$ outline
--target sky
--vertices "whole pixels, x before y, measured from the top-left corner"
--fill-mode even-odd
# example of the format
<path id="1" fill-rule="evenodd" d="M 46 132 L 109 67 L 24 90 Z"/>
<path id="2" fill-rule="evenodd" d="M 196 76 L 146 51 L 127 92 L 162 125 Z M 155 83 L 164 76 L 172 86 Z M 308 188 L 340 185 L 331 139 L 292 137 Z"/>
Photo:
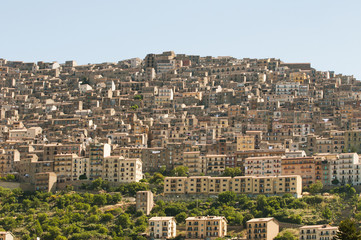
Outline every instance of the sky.
<path id="1" fill-rule="evenodd" d="M 79 64 L 114 62 L 135 57 L 143 58 L 149 53 L 158 53 L 171 50 L 178 53 L 206 56 L 232 56 L 238 58 L 278 58 L 285 62 L 310 62 L 312 67 L 324 71 L 329 70 L 348 75 L 353 75 L 361 81 L 361 1 L 357 0 L 247 0 L 185 0 L 181 1 L 163 0 L 64 0 L 60 1 L 38 0 L 1 0 L 0 58 L 29 62 L 44 61 L 57 61 L 61 64 L 67 60 L 75 60 Z"/>

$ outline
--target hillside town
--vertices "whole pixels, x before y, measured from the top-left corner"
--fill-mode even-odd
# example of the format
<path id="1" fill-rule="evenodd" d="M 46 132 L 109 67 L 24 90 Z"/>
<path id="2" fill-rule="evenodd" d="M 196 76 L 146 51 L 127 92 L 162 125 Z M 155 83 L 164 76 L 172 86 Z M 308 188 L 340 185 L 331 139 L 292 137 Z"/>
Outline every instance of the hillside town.
<path id="1" fill-rule="evenodd" d="M 320 71 L 312 67 L 310 63 L 287 63 L 275 58 L 261 59 L 188 55 L 169 51 L 159 54 L 147 54 L 144 59 L 134 58 L 112 63 L 79 65 L 73 60 L 64 63 L 52 62 L 25 62 L 0 59 L 0 176 L 2 180 L 0 186 L 21 188 L 25 191 L 56 192 L 70 188 L 77 190 L 99 178 L 115 186 L 143 181 L 161 170 L 168 173 L 180 167 L 186 170 L 186 175 L 166 175 L 160 196 L 164 199 L 209 197 L 229 192 L 255 197 L 259 195 L 272 196 L 290 195 L 301 199 L 305 190 L 318 182 L 328 189 L 348 185 L 358 187 L 361 183 L 361 84 L 356 78 L 329 71 Z M 185 239 L 214 239 L 227 236 L 227 219 L 223 216 L 190 216 L 185 219 Z M 252 218 L 246 222 L 247 239 L 274 239 L 279 232 L 279 223 L 274 217 Z M 149 219 L 149 238 L 154 239 L 165 239 L 177 237 L 175 216 L 154 216 Z M 330 240 L 337 233 L 337 227 L 326 224 L 299 227 L 299 239 L 313 239 Z M 139 191 L 136 196 L 137 209 L 149 215 L 154 205 L 152 191 Z M 237 169 L 239 174 L 227 175 L 228 169 Z M 0 233 L 7 235 L 12 239 L 12 232 Z"/>

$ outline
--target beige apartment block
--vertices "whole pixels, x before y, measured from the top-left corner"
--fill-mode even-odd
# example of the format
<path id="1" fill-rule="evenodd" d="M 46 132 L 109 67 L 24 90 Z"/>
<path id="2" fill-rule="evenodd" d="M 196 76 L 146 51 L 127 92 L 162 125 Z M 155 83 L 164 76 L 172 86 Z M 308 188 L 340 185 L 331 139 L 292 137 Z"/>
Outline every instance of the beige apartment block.
<path id="1" fill-rule="evenodd" d="M 74 157 L 72 160 L 72 167 L 73 165 L 72 174 L 72 180 L 74 181 L 82 179 L 89 179 L 90 169 L 90 167 L 89 158 L 83 157 Z"/>
<path id="2" fill-rule="evenodd" d="M 79 156 L 81 155 L 81 151 L 82 149 L 80 144 L 47 144 L 43 146 L 43 150 L 44 152 L 43 157 L 45 161 L 52 161 L 54 160 L 54 156 L 60 154 L 75 154 Z"/>
<path id="3" fill-rule="evenodd" d="M 201 157 L 199 151 L 194 151 L 192 152 L 184 152 L 183 155 L 183 165 L 187 167 L 188 167 L 188 169 L 189 175 L 194 176 L 198 175 L 202 173 L 205 174 L 206 172 L 206 162 L 205 158 Z"/>
<path id="4" fill-rule="evenodd" d="M 253 239 L 262 240 L 272 240 L 278 235 L 279 231 L 279 224 L 277 220 L 271 217 L 272 218 L 255 218 L 248 221 L 247 222 L 247 240 L 255 240 Z"/>
<path id="5" fill-rule="evenodd" d="M 122 156 L 109 156 L 105 157 L 103 162 L 102 177 L 105 180 L 112 182 L 126 183 L 135 182 L 139 182 L 143 178 L 142 167 L 142 161 L 139 159 L 126 159 Z"/>
<path id="6" fill-rule="evenodd" d="M 237 151 L 243 151 L 254 150 L 255 148 L 255 138 L 254 136 L 244 135 L 238 135 L 237 138 Z"/>
<path id="7" fill-rule="evenodd" d="M 153 217 L 149 219 L 150 230 L 149 228 L 150 238 L 154 240 L 161 239 L 167 239 L 176 237 L 176 222 L 174 217 Z"/>
<path id="8" fill-rule="evenodd" d="M 72 168 L 73 158 L 77 158 L 78 156 L 74 154 L 62 154 L 58 155 L 55 155 L 54 158 L 54 171 L 57 175 L 57 181 L 60 182 L 65 182 L 72 181 Z"/>
<path id="9" fill-rule="evenodd" d="M 207 173 L 210 174 L 214 174 L 219 175 L 223 173 L 225 169 L 225 163 L 226 155 L 206 155 L 205 160 L 206 158 L 207 166 Z"/>
<path id="10" fill-rule="evenodd" d="M 89 180 L 93 180 L 98 178 L 102 176 L 103 164 L 103 162 L 104 158 L 110 156 L 111 150 L 111 146 L 108 144 L 93 144 L 89 146 L 89 152 L 90 172 L 90 176 Z"/>
<path id="11" fill-rule="evenodd" d="M 35 190 L 38 191 L 51 192 L 55 191 L 57 180 L 57 174 L 53 172 L 41 172 L 43 173 L 39 173 L 35 174 Z"/>
<path id="12" fill-rule="evenodd" d="M 188 217 L 186 220 L 186 239 L 213 239 L 225 237 L 227 234 L 227 221 L 225 217 L 221 216 L 198 216 L 194 217 Z"/>
<path id="13" fill-rule="evenodd" d="M 164 185 L 164 194 L 196 194 L 213 195 L 228 191 L 232 191 L 238 194 L 259 195 L 257 194 L 274 195 L 280 195 L 289 193 L 296 197 L 300 197 L 302 193 L 302 178 L 298 175 L 293 175 L 283 176 L 267 176 L 259 177 L 251 176 L 225 177 L 198 176 L 186 177 L 166 177 Z"/>
<path id="14" fill-rule="evenodd" d="M 308 225 L 310 226 L 306 226 L 300 227 L 299 235 L 299 239 L 302 240 L 312 239 L 317 240 L 332 240 L 335 235 L 336 235 L 338 228 L 337 226 L 323 225 Z"/>
<path id="15" fill-rule="evenodd" d="M 147 215 L 149 215 L 154 205 L 153 194 L 151 191 L 138 191 L 136 194 L 136 210 L 141 210 Z"/>

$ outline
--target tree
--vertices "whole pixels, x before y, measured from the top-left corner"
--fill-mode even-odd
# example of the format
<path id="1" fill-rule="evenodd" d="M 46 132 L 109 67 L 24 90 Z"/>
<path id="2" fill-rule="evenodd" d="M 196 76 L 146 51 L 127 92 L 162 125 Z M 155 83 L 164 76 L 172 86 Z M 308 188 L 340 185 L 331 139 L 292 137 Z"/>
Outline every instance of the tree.
<path id="1" fill-rule="evenodd" d="M 140 107 L 136 104 L 135 104 L 131 106 L 132 111 L 133 110 L 136 110 Z"/>
<path id="2" fill-rule="evenodd" d="M 235 192 L 231 191 L 225 191 L 227 192 L 220 193 L 218 196 L 218 200 L 220 203 L 229 204 L 235 201 L 236 200 L 236 196 Z"/>
<path id="3" fill-rule="evenodd" d="M 357 240 L 361 239 L 361 231 L 359 230 L 355 221 L 348 218 L 347 218 L 339 224 L 339 228 L 337 233 L 336 236 L 333 237 L 333 240 Z"/>
<path id="4" fill-rule="evenodd" d="M 163 184 L 164 180 L 164 176 L 160 173 L 155 173 L 152 178 L 149 179 L 149 183 L 154 184 Z"/>
<path id="5" fill-rule="evenodd" d="M 309 189 L 312 194 L 319 193 L 322 191 L 323 187 L 323 185 L 321 181 L 316 181 L 316 183 L 311 184 L 309 187 Z"/>
<path id="6" fill-rule="evenodd" d="M 276 240 L 297 240 L 297 239 L 291 232 L 287 231 L 286 231 L 282 234 L 283 235 L 279 234 L 273 239 Z"/>
<path id="7" fill-rule="evenodd" d="M 177 222 L 177 223 L 181 223 L 185 222 L 186 217 L 187 219 L 187 214 L 184 212 L 182 212 L 178 214 L 175 216 L 175 218 Z"/>
<path id="8" fill-rule="evenodd" d="M 184 166 L 179 166 L 175 168 L 171 171 L 171 176 L 188 176 L 188 167 Z"/>
<path id="9" fill-rule="evenodd" d="M 134 96 L 134 99 L 137 100 L 143 100 L 143 95 L 138 94 Z"/>
<path id="10" fill-rule="evenodd" d="M 339 184 L 339 180 L 336 178 L 332 180 L 332 184 L 334 185 L 338 185 Z"/>
<path id="11" fill-rule="evenodd" d="M 331 212 L 330 208 L 326 207 L 322 212 L 322 216 L 326 219 L 331 219 L 332 217 L 332 210 Z"/>
<path id="12" fill-rule="evenodd" d="M 236 167 L 237 168 L 226 168 L 223 174 L 223 176 L 231 176 L 229 177 L 241 176 L 242 174 L 242 172 L 240 168 Z"/>
<path id="13" fill-rule="evenodd" d="M 86 174 L 85 173 L 79 176 L 79 180 L 86 180 L 87 178 Z"/>

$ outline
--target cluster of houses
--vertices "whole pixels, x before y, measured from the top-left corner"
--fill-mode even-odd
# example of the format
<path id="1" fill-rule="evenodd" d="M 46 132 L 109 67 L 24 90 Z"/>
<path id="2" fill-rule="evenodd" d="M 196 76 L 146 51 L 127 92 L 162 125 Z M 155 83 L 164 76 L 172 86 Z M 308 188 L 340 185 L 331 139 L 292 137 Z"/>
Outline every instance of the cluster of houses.
<path id="1" fill-rule="evenodd" d="M 209 192 L 215 193 L 221 189 L 249 193 L 266 192 L 299 194 L 299 179 L 295 175 L 301 176 L 301 186 L 307 186 L 320 180 L 324 185 L 357 184 L 361 183 L 360 159 L 358 153 L 361 149 L 361 83 L 352 76 L 347 76 L 329 71 L 317 71 L 308 63 L 286 63 L 278 59 L 237 59 L 229 56 L 217 57 L 179 54 L 170 51 L 159 54 L 148 54 L 144 59 L 134 58 L 112 63 L 77 65 L 76 61 L 27 63 L 19 61 L 0 60 L 0 177 L 14 175 L 22 187 L 35 190 L 50 191 L 63 188 L 78 181 L 93 180 L 100 177 L 114 183 L 136 182 L 143 178 L 143 173 L 153 174 L 161 169 L 170 171 L 178 166 L 186 166 L 190 177 L 209 176 L 213 178 L 200 178 L 193 181 L 202 181 L 202 186 L 192 184 L 193 179 L 169 179 L 169 184 L 165 186 L 165 193 Z M 221 176 L 227 168 L 238 167 L 246 178 L 224 179 L 211 179 Z M 282 188 L 278 179 L 292 178 L 296 185 Z M 216 181 L 226 181 L 225 186 L 216 187 Z M 266 181 L 265 189 L 261 188 L 257 181 Z M 174 189 L 173 181 L 184 181 Z"/>
<path id="2" fill-rule="evenodd" d="M 227 220 L 221 216 L 198 216 L 194 217 L 187 217 L 185 225 L 185 233 L 184 238 L 189 240 L 204 239 L 214 240 L 215 239 L 227 237 Z M 247 234 L 245 239 L 250 240 L 273 240 L 279 233 L 279 222 L 271 217 L 268 218 L 255 218 L 246 222 L 246 230 Z M 176 228 L 177 224 L 174 217 L 152 217 L 149 221 L 149 234 L 150 238 L 155 240 L 170 239 L 177 237 L 177 230 Z M 310 225 L 308 226 L 303 226 L 299 228 L 299 239 L 302 240 L 312 239 L 319 240 L 332 240 L 338 231 L 338 227 L 327 225 Z"/>

